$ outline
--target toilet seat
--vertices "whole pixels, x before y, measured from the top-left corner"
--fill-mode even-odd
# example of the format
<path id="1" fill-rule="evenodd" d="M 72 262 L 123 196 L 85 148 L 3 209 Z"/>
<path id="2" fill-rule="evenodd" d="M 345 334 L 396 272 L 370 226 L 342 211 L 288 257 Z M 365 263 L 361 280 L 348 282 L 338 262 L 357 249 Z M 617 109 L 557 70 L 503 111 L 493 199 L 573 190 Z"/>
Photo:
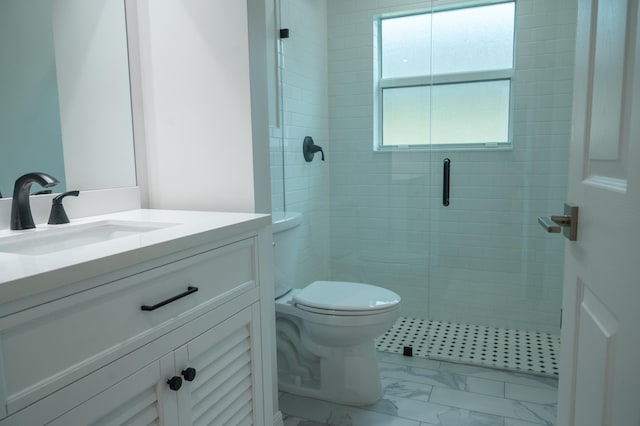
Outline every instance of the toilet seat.
<path id="1" fill-rule="evenodd" d="M 307 312 L 319 314 L 323 315 L 344 316 L 367 316 L 384 313 L 396 310 L 397 309 L 396 305 L 385 309 L 365 310 L 356 311 L 334 310 L 316 308 L 303 305 L 299 304 L 294 305 L 299 309 Z"/>
<path id="2" fill-rule="evenodd" d="M 367 284 L 338 281 L 315 281 L 295 294 L 292 301 L 299 309 L 319 314 L 343 316 L 373 315 L 395 310 L 399 306 L 400 298 L 396 293 L 383 288 Z"/>

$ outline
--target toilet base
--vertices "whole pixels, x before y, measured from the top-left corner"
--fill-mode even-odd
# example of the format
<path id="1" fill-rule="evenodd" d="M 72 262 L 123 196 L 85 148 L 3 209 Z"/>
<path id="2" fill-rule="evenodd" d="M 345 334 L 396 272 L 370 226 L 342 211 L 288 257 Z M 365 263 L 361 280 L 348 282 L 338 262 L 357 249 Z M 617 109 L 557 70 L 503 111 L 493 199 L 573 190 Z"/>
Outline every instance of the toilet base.
<path id="1" fill-rule="evenodd" d="M 315 379 L 302 377 L 293 373 L 287 368 L 278 368 L 279 390 L 286 392 L 342 404 L 359 406 L 372 404 L 378 401 L 382 396 L 382 390 L 376 356 L 375 347 L 372 342 L 356 346 L 335 348 L 324 348 L 323 354 L 319 358 L 319 368 Z"/>

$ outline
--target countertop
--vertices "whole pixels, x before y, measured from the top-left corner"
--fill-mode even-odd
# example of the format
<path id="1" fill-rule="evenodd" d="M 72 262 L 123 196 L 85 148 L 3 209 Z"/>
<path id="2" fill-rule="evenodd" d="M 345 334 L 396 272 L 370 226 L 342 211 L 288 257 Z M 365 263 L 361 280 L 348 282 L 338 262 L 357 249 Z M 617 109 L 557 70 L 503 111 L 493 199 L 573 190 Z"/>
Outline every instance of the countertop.
<path id="1" fill-rule="evenodd" d="M 45 254 L 20 254 L 0 252 L 0 304 L 35 295 L 70 284 L 185 250 L 248 233 L 267 225 L 271 224 L 270 216 L 261 214 L 164 210 L 134 210 L 123 212 L 72 220 L 70 224 L 60 225 L 37 224 L 35 229 L 22 231 L 0 230 L 0 243 L 3 238 L 23 234 L 33 237 L 52 228 L 59 230 L 98 221 L 124 221 L 167 224 L 166 227 L 145 232 Z"/>

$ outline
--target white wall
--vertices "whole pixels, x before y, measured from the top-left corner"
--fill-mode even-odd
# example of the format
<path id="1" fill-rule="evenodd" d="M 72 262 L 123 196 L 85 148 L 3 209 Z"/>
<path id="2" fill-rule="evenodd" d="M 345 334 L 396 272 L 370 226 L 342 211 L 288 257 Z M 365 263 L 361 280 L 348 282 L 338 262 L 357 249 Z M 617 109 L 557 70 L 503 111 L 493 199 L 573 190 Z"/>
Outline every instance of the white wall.
<path id="1" fill-rule="evenodd" d="M 272 210 L 271 205 L 269 154 L 270 156 L 269 127 L 271 118 L 270 95 L 276 85 L 275 77 L 273 73 L 275 65 L 274 59 L 276 55 L 274 25 L 269 19 L 273 19 L 274 7 L 274 0 L 247 0 L 248 18 L 247 16 L 250 77 L 250 94 L 251 110 L 253 177 L 254 211 L 258 213 L 270 214 Z"/>
<path id="2" fill-rule="evenodd" d="M 142 101 L 144 110 L 148 205 L 152 208 L 170 208 L 203 210 L 254 211 L 254 179 L 248 42 L 247 3 L 218 0 L 140 0 L 138 12 Z"/>
<path id="3" fill-rule="evenodd" d="M 521 0 L 517 2 L 516 72 L 513 81 L 514 106 L 513 151 L 406 153 L 373 153 L 372 104 L 372 22 L 374 14 L 423 8 L 430 2 L 387 0 L 371 3 L 354 0 L 328 0 L 329 53 L 329 107 L 331 152 L 331 248 L 333 279 L 353 279 L 383 285 L 397 291 L 403 298 L 402 309 L 403 315 L 480 324 L 552 331 L 558 330 L 561 300 L 563 239 L 545 234 L 536 223 L 536 217 L 561 211 L 566 192 L 568 145 L 570 126 L 575 3 L 549 0 Z M 442 207 L 442 161 L 446 156 L 452 160 L 450 207 Z M 438 5 L 456 3 L 440 1 Z"/>
<path id="4" fill-rule="evenodd" d="M 283 110 L 281 127 L 271 127 L 271 149 L 272 205 L 274 211 L 282 211 L 286 199 L 286 210 L 301 212 L 304 216 L 301 232 L 302 238 L 297 286 L 301 288 L 315 280 L 330 278 L 329 250 L 330 168 L 334 157 L 328 138 L 328 74 L 327 19 L 326 2 L 314 0 L 281 0 L 281 27 L 290 29 L 290 37 L 281 41 L 282 56 L 281 69 L 283 83 L 282 102 Z M 311 136 L 325 151 L 326 161 L 322 161 L 319 153 L 311 163 L 305 162 L 302 152 L 302 144 L 305 136 Z M 286 166 L 283 171 L 283 153 Z"/>

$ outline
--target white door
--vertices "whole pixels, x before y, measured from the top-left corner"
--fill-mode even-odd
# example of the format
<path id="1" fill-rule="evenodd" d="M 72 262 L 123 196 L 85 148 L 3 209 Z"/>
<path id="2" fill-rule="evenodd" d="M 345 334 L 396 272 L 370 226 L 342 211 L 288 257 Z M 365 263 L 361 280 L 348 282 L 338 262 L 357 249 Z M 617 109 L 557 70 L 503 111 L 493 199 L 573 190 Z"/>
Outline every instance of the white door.
<path id="1" fill-rule="evenodd" d="M 558 425 L 591 426 L 636 426 L 640 425 L 640 261 L 640 45 L 638 37 L 638 0 L 579 0 L 576 65 L 569 192 L 569 200 L 580 207 L 577 241 L 566 244 L 563 310 L 562 348 L 559 391 Z"/>

